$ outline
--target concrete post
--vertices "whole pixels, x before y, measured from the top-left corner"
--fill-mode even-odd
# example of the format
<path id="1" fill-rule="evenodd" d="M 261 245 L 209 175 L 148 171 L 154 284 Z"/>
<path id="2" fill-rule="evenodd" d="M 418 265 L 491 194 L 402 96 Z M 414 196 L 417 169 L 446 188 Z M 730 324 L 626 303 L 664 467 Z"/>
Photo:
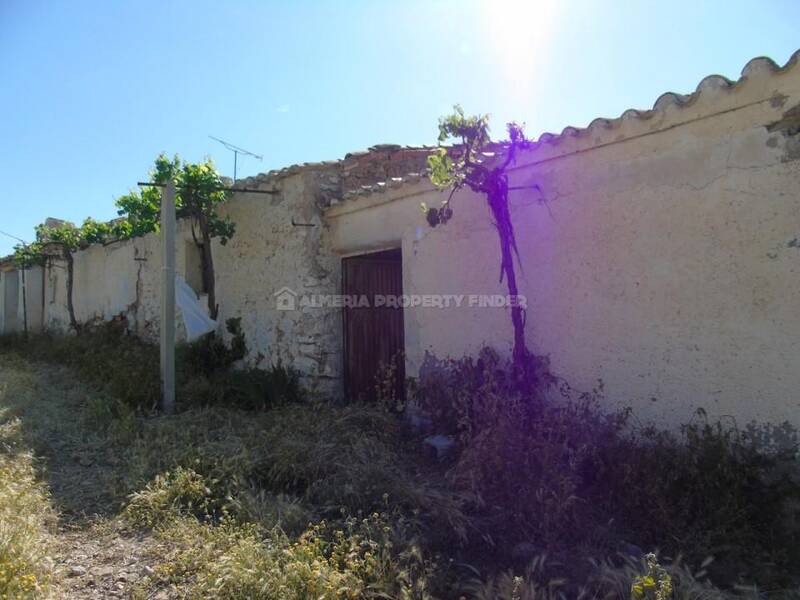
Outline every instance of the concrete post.
<path id="1" fill-rule="evenodd" d="M 162 395 L 162 410 L 167 414 L 172 414 L 175 409 L 175 259 L 175 232 L 176 228 L 175 203 L 175 188 L 174 183 L 169 181 L 162 190 L 161 211 L 162 271 L 160 344 Z"/>
<path id="2" fill-rule="evenodd" d="M 28 340 L 28 321 L 27 310 L 26 269 L 27 251 L 27 247 L 23 246 L 25 252 L 25 256 L 21 262 L 22 282 L 22 292 L 23 314 L 23 325 L 24 339 Z"/>

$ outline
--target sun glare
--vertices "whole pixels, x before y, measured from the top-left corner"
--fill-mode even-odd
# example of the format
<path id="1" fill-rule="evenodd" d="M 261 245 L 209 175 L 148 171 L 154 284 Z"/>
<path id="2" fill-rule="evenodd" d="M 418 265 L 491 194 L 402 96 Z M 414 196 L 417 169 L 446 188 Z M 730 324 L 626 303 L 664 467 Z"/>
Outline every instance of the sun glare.
<path id="1" fill-rule="evenodd" d="M 514 86 L 509 86 L 517 100 L 527 100 L 537 73 L 551 56 L 550 48 L 554 39 L 558 23 L 559 7 L 559 0 L 484 0 L 482 6 L 482 15 L 486 27 L 487 45 L 492 54 L 493 62 L 500 67 L 503 77 Z"/>

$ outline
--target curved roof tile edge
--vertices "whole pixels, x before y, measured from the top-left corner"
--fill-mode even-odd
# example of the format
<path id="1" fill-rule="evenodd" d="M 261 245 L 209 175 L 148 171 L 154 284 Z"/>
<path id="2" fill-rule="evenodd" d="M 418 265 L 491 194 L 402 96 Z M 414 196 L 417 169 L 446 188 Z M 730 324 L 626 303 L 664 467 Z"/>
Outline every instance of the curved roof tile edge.
<path id="1" fill-rule="evenodd" d="M 714 74 L 704 77 L 691 94 L 682 94 L 674 92 L 665 92 L 658 97 L 651 108 L 643 110 L 630 108 L 624 111 L 616 118 L 598 117 L 591 121 L 588 126 L 582 128 L 571 126 L 565 127 L 560 134 L 544 132 L 534 141 L 535 147 L 527 152 L 534 153 L 545 145 L 556 146 L 577 138 L 587 137 L 592 133 L 605 133 L 618 128 L 624 123 L 649 121 L 658 115 L 663 115 L 672 107 L 680 109 L 695 105 L 703 99 L 721 91 L 728 92 L 741 88 L 749 80 L 765 74 L 772 75 L 783 73 L 791 69 L 800 62 L 800 48 L 791 55 L 783 66 L 779 66 L 775 61 L 768 57 L 756 57 L 748 61 L 742 69 L 740 78 L 734 81 L 720 75 Z M 391 184 L 387 182 L 370 186 L 364 186 L 360 189 L 345 191 L 342 200 L 347 200 L 382 192 L 388 187 L 393 188 L 420 181 L 420 174 L 414 173 L 406 177 L 396 178 Z M 562 156 L 581 149 L 577 148 L 556 156 Z M 602 144 L 591 144 L 582 149 L 595 147 Z M 670 122 L 665 128 L 674 124 Z"/>
<path id="2" fill-rule="evenodd" d="M 701 80 L 696 87 L 695 91 L 689 94 L 682 94 L 669 91 L 662 94 L 655 101 L 652 108 L 643 110 L 630 108 L 622 112 L 620 116 L 615 118 L 597 118 L 590 122 L 587 127 L 579 128 L 572 126 L 565 127 L 559 135 L 549 132 L 543 132 L 535 142 L 540 143 L 553 143 L 565 138 L 580 135 L 588 131 L 603 128 L 613 128 L 624 120 L 648 120 L 653 117 L 655 113 L 661 113 L 671 106 L 675 106 L 679 108 L 695 104 L 702 96 L 721 90 L 732 90 L 741 86 L 751 77 L 762 73 L 777 74 L 787 71 L 800 62 L 800 49 L 797 49 L 783 66 L 779 66 L 772 58 L 762 56 L 754 58 L 748 61 L 742 69 L 740 78 L 734 81 L 717 74 L 708 75 Z"/>

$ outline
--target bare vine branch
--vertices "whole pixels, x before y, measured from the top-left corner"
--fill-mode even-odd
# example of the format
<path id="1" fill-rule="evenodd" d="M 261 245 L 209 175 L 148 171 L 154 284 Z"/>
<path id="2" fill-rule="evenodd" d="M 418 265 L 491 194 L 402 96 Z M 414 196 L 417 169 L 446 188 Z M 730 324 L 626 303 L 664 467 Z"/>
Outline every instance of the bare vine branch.
<path id="1" fill-rule="evenodd" d="M 450 194 L 440 207 L 421 206 L 428 222 L 433 227 L 446 224 L 453 216 L 451 201 L 456 191 L 466 186 L 475 192 L 485 194 L 493 216 L 500 243 L 500 282 L 505 279 L 511 302 L 511 318 L 514 331 L 514 343 L 513 356 L 515 365 L 524 367 L 531 355 L 526 346 L 525 337 L 526 312 L 520 305 L 514 260 L 522 267 L 509 206 L 509 191 L 507 169 L 515 161 L 518 150 L 529 147 L 530 143 L 525 137 L 523 127 L 515 123 L 508 123 L 507 128 L 509 139 L 504 157 L 498 165 L 490 168 L 475 158 L 490 144 L 488 116 L 484 115 L 467 116 L 460 106 L 455 106 L 452 114 L 441 118 L 439 124 L 439 149 L 428 158 L 431 181 L 440 188 L 451 188 Z M 460 140 L 459 144 L 448 147 L 443 144 L 452 139 Z"/>

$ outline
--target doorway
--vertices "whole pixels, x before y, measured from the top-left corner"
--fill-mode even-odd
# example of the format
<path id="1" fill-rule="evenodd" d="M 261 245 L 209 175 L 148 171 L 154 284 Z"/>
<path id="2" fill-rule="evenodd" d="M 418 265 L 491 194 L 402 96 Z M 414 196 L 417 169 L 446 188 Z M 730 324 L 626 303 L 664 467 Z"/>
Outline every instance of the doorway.
<path id="1" fill-rule="evenodd" d="M 375 400 L 377 377 L 385 367 L 394 363 L 395 370 L 392 384 L 397 398 L 402 398 L 405 377 L 404 362 L 404 330 L 403 311 L 398 302 L 393 302 L 390 298 L 398 300 L 402 295 L 402 254 L 400 248 L 345 258 L 342 261 L 342 292 L 346 299 L 343 309 L 344 367 L 344 385 L 346 397 L 351 400 Z"/>

